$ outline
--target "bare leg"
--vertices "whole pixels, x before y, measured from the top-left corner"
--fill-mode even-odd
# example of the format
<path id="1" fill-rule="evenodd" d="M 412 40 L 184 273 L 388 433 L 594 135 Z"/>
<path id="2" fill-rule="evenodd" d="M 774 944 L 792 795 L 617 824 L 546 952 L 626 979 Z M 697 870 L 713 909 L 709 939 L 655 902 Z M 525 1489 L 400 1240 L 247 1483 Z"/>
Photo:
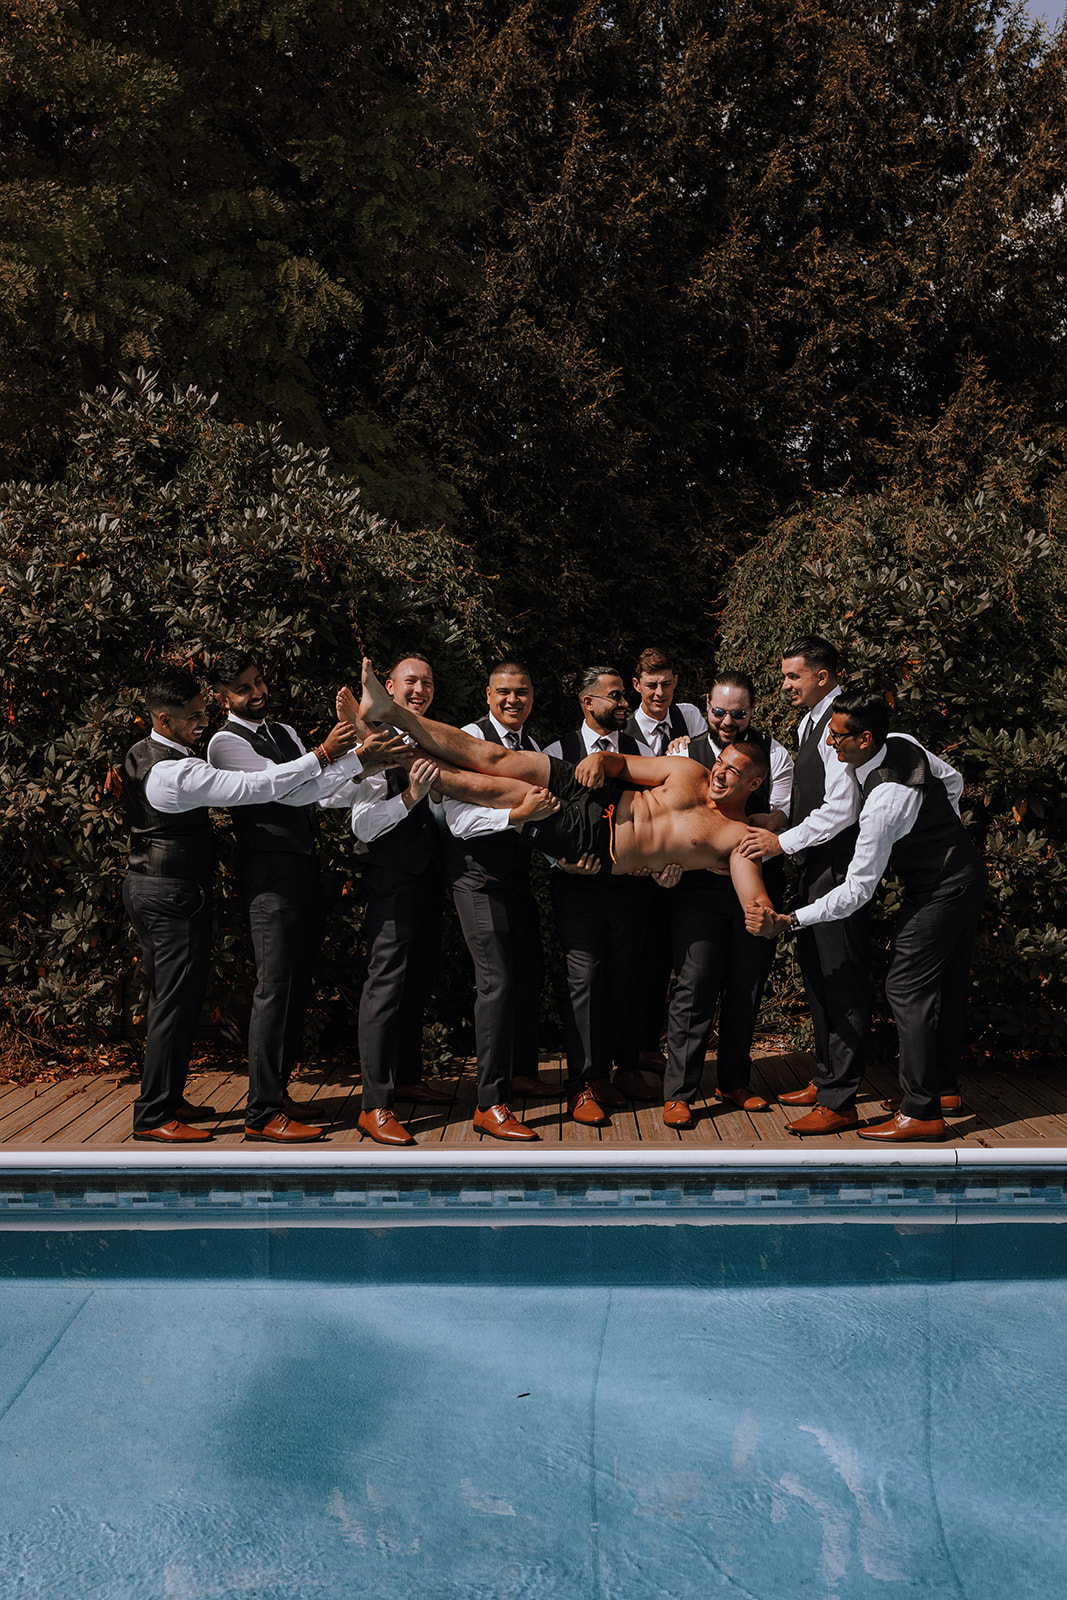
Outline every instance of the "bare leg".
<path id="1" fill-rule="evenodd" d="M 342 689 L 338 697 L 338 705 L 343 707 L 345 721 L 357 715 L 366 723 L 388 723 L 410 734 L 429 756 L 452 767 L 499 778 L 516 779 L 528 785 L 547 786 L 550 768 L 548 757 L 536 752 L 508 750 L 489 741 L 476 738 L 448 725 L 432 721 L 392 702 L 375 675 L 369 661 L 365 659 L 363 665 L 363 698 L 358 707 L 350 690 Z"/>
<path id="2" fill-rule="evenodd" d="M 488 775 L 440 765 L 438 779 L 435 784 L 448 798 L 494 809 L 512 809 L 520 805 L 534 786 L 519 779 Z"/>

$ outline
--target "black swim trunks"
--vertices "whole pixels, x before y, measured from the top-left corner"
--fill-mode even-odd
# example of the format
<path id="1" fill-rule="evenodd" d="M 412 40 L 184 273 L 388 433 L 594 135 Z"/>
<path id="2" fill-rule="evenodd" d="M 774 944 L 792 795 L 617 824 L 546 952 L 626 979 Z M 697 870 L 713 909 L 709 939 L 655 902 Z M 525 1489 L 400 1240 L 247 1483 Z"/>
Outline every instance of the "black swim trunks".
<path id="1" fill-rule="evenodd" d="M 593 791 L 584 787 L 574 779 L 575 767 L 572 763 L 553 757 L 550 761 L 550 773 L 547 788 L 562 803 L 556 815 L 523 826 L 521 837 L 528 845 L 558 859 L 574 862 L 584 855 L 591 854 L 601 861 L 603 871 L 611 872 L 614 829 L 614 812 L 620 798 L 629 786 L 622 779 L 613 779 Z"/>

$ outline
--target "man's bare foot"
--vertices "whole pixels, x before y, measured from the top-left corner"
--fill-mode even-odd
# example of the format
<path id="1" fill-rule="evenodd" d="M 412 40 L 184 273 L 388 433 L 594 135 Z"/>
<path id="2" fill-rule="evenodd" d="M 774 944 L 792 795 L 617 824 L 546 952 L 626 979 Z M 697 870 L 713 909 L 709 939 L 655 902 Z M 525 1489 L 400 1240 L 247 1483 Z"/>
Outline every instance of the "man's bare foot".
<path id="1" fill-rule="evenodd" d="M 346 685 L 339 689 L 335 698 L 336 711 L 339 719 L 350 723 L 358 728 L 366 728 L 367 724 L 360 714 L 360 707 L 350 687 Z"/>
<path id="2" fill-rule="evenodd" d="M 362 698 L 358 708 L 358 714 L 366 722 L 389 722 L 395 715 L 396 707 L 375 674 L 370 659 L 364 656 L 362 667 Z"/>

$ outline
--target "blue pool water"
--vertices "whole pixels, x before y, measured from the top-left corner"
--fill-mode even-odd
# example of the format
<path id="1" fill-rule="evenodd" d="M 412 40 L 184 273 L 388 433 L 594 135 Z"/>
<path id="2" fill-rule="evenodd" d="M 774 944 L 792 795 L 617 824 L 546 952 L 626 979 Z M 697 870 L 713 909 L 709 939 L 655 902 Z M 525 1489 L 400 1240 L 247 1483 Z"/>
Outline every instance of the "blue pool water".
<path id="1" fill-rule="evenodd" d="M 719 1595 L 763 1600 L 1048 1597 L 1067 1590 L 1063 1495 L 1067 1474 L 1067 1401 L 1062 1352 L 1067 1310 L 1067 1206 L 1032 1190 L 1002 1218 L 995 1198 L 969 1203 L 937 1185 L 854 1212 L 855 1202 L 781 1189 L 780 1207 L 666 1201 L 660 1214 L 574 1222 L 556 1202 L 517 1218 L 507 1199 L 389 1213 L 354 1200 L 328 1214 L 322 1196 L 204 1192 L 8 1197 L 15 1225 L 0 1235 L 0 1593 L 51 1600 L 491 1600 L 675 1600 Z"/>

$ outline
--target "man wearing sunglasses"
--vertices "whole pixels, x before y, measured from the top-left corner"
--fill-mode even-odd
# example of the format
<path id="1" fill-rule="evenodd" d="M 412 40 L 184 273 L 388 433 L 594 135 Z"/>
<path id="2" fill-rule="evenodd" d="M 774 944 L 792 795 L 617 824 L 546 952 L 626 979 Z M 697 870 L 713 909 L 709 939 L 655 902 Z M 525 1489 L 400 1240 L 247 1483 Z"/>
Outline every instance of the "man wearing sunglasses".
<path id="1" fill-rule="evenodd" d="M 676 980 L 668 1017 L 668 1065 L 664 1080 L 665 1122 L 668 1126 L 689 1126 L 690 1106 L 698 1092 L 715 1012 L 718 1007 L 717 1088 L 719 1098 L 747 1112 L 769 1110 L 768 1102 L 750 1088 L 751 1048 L 762 995 L 773 958 L 773 947 L 746 932 L 741 907 L 729 879 L 718 873 L 699 869 L 685 872 L 669 896 L 670 934 Z M 756 741 L 769 757 L 770 769 L 760 786 L 748 796 L 744 811 L 753 825 L 776 830 L 786 824 L 794 764 L 782 745 L 751 727 L 756 687 L 743 672 L 727 670 L 717 675 L 707 701 L 708 725 L 678 750 L 711 771 L 725 750 L 743 741 Z M 785 873 L 780 861 L 770 861 L 764 869 L 764 882 L 776 908 L 781 908 Z"/>
<path id="2" fill-rule="evenodd" d="M 987 880 L 986 866 L 966 833 L 958 812 L 964 784 L 958 772 L 907 735 L 889 734 L 888 709 L 883 695 L 860 691 L 838 697 L 825 738 L 835 757 L 855 778 L 862 801 L 856 848 L 844 882 L 787 916 L 766 908 L 746 908 L 745 921 L 750 931 L 768 939 L 842 921 L 869 902 L 889 866 L 902 881 L 903 895 L 885 989 L 899 1035 L 900 1106 L 888 1121 L 860 1129 L 860 1137 L 881 1143 L 939 1141 L 945 1137 L 945 1100 L 959 1107 L 958 1080 L 971 957 Z"/>
<path id="3" fill-rule="evenodd" d="M 841 688 L 838 681 L 838 652 L 820 635 L 799 637 L 787 646 L 782 660 L 783 692 L 801 712 L 788 827 L 781 834 L 765 828 L 755 830 L 740 848 L 743 855 L 766 860 L 783 853 L 793 856 L 800 869 L 797 904 L 808 905 L 845 881 L 856 843 L 859 796 L 852 770 L 837 760 L 825 737 Z M 800 1137 L 838 1132 L 857 1125 L 855 1101 L 867 1063 L 871 1007 L 868 955 L 869 905 L 863 904 L 844 919 L 807 928 L 797 941 L 797 954 L 812 1015 L 817 1066 L 807 1087 L 778 1096 L 782 1103 L 811 1109 L 790 1124 L 788 1132 Z"/>

